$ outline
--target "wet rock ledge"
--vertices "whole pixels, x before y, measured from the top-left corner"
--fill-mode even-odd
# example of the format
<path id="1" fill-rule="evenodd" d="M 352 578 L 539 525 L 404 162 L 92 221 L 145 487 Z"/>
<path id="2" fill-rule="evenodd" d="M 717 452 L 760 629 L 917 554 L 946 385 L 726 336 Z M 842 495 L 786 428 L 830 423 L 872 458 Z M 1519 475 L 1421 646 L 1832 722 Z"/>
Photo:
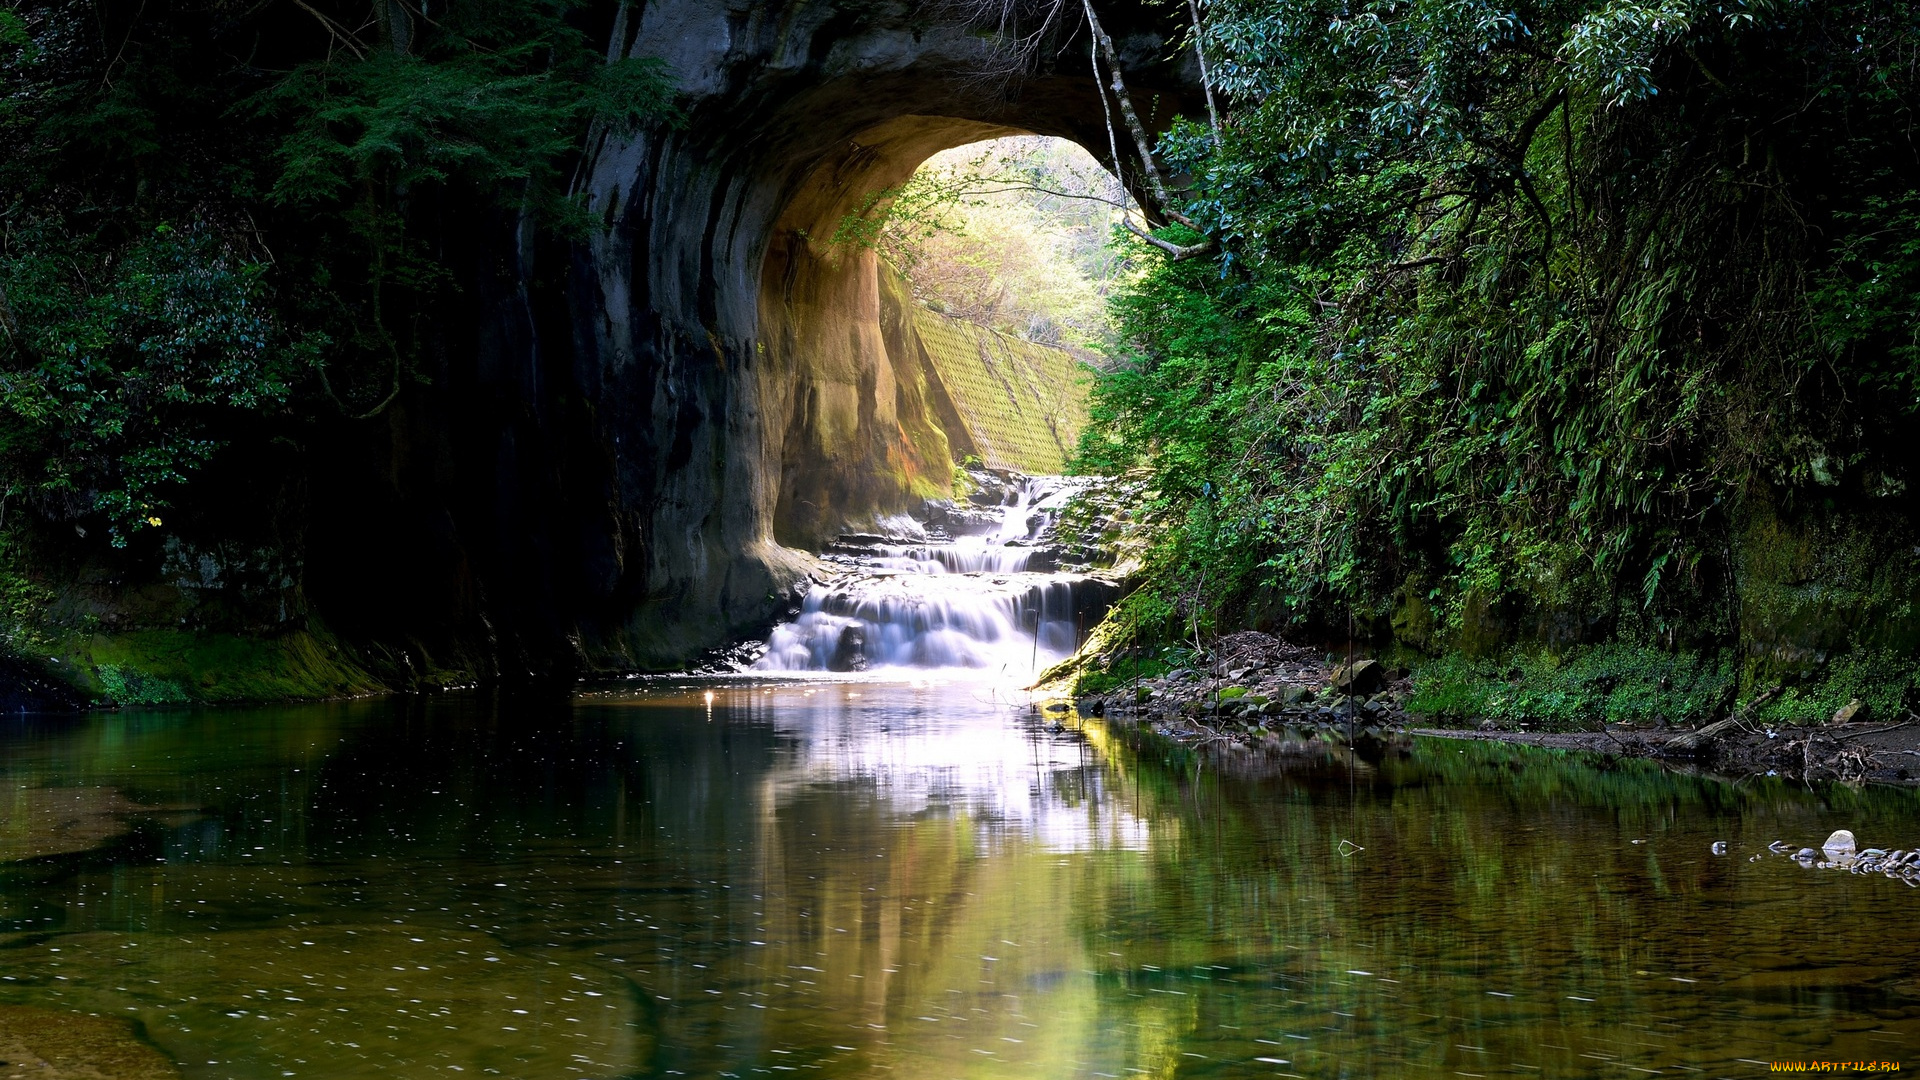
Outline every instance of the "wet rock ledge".
<path id="1" fill-rule="evenodd" d="M 1172 740 L 1206 746 L 1270 749 L 1302 739 L 1358 744 L 1421 736 L 1504 742 L 1662 760 L 1676 767 L 1734 777 L 1779 776 L 1797 780 L 1920 786 L 1920 715 L 1873 723 L 1855 722 L 1846 709 L 1824 725 L 1778 725 L 1751 719 L 1740 712 L 1694 726 L 1597 724 L 1590 730 L 1548 732 L 1505 729 L 1488 722 L 1474 728 L 1441 727 L 1405 710 L 1415 688 L 1409 674 L 1368 658 L 1329 657 L 1325 651 L 1287 643 L 1255 630 L 1222 637 L 1200 665 L 1077 698 L 1080 711 L 1134 722 Z"/>
<path id="2" fill-rule="evenodd" d="M 1258 631 L 1246 631 L 1220 638 L 1204 665 L 1133 682 L 1111 692 L 1081 697 L 1081 709 L 1099 715 L 1125 715 L 1169 730 L 1213 737 L 1241 735 L 1256 741 L 1282 726 L 1355 725 L 1376 728 L 1404 726 L 1413 719 L 1403 709 L 1413 687 L 1406 673 L 1365 657 L 1329 659 L 1319 650 L 1290 644 Z"/>

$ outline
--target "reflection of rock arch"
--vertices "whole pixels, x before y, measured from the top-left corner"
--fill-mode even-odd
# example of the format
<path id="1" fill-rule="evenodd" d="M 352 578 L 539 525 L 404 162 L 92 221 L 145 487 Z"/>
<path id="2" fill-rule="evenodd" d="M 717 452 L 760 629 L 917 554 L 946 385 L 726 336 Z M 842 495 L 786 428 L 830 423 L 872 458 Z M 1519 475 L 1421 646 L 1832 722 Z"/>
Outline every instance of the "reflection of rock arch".
<path id="1" fill-rule="evenodd" d="M 625 139 L 604 133 L 588 150 L 576 182 L 597 229 L 582 243 L 515 233 L 511 249 L 474 274 L 480 315 L 473 366 L 416 392 L 369 457 L 368 483 L 384 486 L 343 496 L 384 510 L 316 543 L 345 626 L 394 623 L 396 608 L 409 608 L 426 648 L 445 640 L 510 669 L 670 665 L 767 617 L 805 561 L 781 544 L 805 542 L 840 517 L 905 503 L 905 492 L 943 477 L 948 461 L 941 435 L 891 362 L 902 331 L 870 253 L 837 253 L 816 242 L 869 191 L 901 181 L 935 151 L 1016 131 L 1070 138 L 1107 157 L 1105 115 L 1087 66 L 1085 33 L 1046 53 L 1038 75 L 995 83 L 978 77 L 994 56 L 988 36 L 928 21 L 914 0 L 835 0 L 815 5 L 726 0 L 657 0 L 621 6 L 612 22 L 613 54 L 661 57 L 679 84 L 685 124 Z M 1102 15 L 1122 47 L 1142 110 L 1168 121 L 1184 76 L 1154 61 L 1171 35 L 1146 27 L 1144 6 Z M 318 548 L 361 543 L 380 536 L 383 577 Z"/>

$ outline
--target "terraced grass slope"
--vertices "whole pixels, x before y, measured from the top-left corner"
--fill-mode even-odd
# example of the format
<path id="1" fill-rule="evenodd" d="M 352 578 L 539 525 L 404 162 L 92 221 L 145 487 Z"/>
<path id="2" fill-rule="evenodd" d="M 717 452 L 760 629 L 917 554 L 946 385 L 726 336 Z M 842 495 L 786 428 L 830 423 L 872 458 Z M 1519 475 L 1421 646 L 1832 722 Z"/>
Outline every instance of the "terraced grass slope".
<path id="1" fill-rule="evenodd" d="M 934 396 L 947 399 L 936 403 L 957 455 L 972 453 L 988 466 L 1036 474 L 1061 473 L 1085 425 L 1091 374 L 1083 357 L 1065 348 L 1038 344 L 945 316 L 915 304 L 912 318 L 930 361 Z"/>

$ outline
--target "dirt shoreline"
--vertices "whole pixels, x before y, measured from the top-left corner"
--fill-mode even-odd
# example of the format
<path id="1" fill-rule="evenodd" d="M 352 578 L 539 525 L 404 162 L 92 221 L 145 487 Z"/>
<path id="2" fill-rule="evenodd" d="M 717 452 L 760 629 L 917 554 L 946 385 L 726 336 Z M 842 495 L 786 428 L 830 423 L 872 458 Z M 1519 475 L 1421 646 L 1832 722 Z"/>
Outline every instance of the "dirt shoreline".
<path id="1" fill-rule="evenodd" d="M 1446 727 L 1404 710 L 1413 688 L 1402 673 L 1389 671 L 1370 660 L 1334 664 L 1316 650 L 1290 645 L 1256 631 L 1222 637 L 1205 669 L 1186 669 L 1134 682 L 1111 692 L 1078 697 L 1081 711 L 1137 724 L 1173 741 L 1202 746 L 1274 752 L 1305 744 L 1388 739 L 1399 737 L 1429 737 L 1501 742 L 1659 760 L 1731 777 L 1778 776 L 1799 780 L 1920 787 L 1920 714 L 1889 722 L 1781 726 L 1737 717 L 1696 727 L 1613 724 L 1582 732 Z"/>

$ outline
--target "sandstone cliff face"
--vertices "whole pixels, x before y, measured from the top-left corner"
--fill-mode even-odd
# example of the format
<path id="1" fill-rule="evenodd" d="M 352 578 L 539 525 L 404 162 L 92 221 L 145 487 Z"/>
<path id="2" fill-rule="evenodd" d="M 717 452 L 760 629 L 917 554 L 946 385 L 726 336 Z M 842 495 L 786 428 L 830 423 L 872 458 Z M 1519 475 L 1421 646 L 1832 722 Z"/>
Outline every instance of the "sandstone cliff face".
<path id="1" fill-rule="evenodd" d="M 904 303 L 868 251 L 827 243 L 842 216 L 944 148 L 1021 131 L 1069 138 L 1103 154 L 1109 142 L 1080 37 L 1043 51 L 1038 71 L 1007 79 L 992 35 L 918 4 L 842 0 L 823 4 L 662 0 L 622 7 L 611 19 L 609 54 L 663 58 L 680 86 L 685 125 L 591 144 L 576 182 L 599 228 L 583 241 L 560 241 L 515 221 L 475 227 L 468 269 L 475 306 L 471 356 L 453 355 L 371 430 L 341 431 L 330 475 L 317 480 L 307 560 L 314 608 L 348 639 L 400 639 L 433 665 L 481 674 L 668 667 L 765 619 L 810 564 L 800 550 L 862 517 L 899 508 L 946 487 L 954 455 L 915 353 Z M 1186 75 L 1157 62 L 1165 36 L 1138 10 L 1106 16 L 1133 65 L 1139 107 L 1164 123 L 1175 113 Z"/>

